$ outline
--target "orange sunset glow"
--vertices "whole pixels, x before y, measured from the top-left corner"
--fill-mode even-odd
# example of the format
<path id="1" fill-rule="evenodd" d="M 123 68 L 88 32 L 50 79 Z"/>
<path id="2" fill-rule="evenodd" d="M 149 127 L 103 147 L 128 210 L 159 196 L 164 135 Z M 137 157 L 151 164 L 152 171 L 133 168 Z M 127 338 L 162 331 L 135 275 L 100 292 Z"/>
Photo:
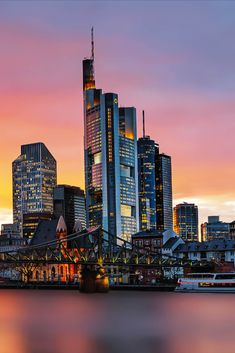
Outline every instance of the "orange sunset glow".
<path id="1" fill-rule="evenodd" d="M 220 11 L 210 14 L 209 8 L 201 17 L 199 5 L 195 3 L 188 11 L 193 12 L 190 25 L 180 6 L 169 11 L 163 3 L 159 3 L 159 14 L 155 20 L 152 3 L 143 15 L 138 1 L 133 9 L 127 2 L 113 4 L 115 11 L 111 12 L 111 4 L 94 4 L 90 19 L 84 18 L 79 10 L 89 11 L 89 3 L 69 3 L 64 13 L 62 4 L 43 3 L 27 4 L 22 2 L 19 11 L 15 12 L 11 6 L 3 2 L 0 6 L 0 40 L 1 44 L 0 73 L 0 109 L 1 133 L 0 146 L 1 176 L 0 199 L 0 223 L 12 222 L 12 162 L 20 153 L 20 146 L 27 143 L 44 142 L 57 161 L 58 171 L 58 182 L 84 187 L 82 71 L 82 59 L 90 54 L 89 30 L 93 24 L 95 28 L 95 66 L 97 87 L 103 88 L 105 92 L 118 92 L 120 106 L 135 106 L 137 110 L 139 137 L 142 133 L 141 110 L 146 110 L 146 134 L 160 143 L 161 151 L 172 156 L 174 204 L 185 200 L 198 204 L 200 221 L 206 221 L 207 215 L 220 215 L 223 221 L 232 221 L 235 217 L 235 199 L 233 153 L 235 146 L 233 135 L 235 125 L 234 74 L 234 50 L 231 43 L 235 28 L 216 17 Z M 107 20 L 103 21 L 98 17 L 101 10 Z M 217 23 L 212 29 L 210 25 L 212 18 Z M 190 34 L 190 40 L 185 30 L 186 26 Z M 48 11 L 45 17 L 44 10 L 47 5 Z M 219 28 L 215 35 L 214 28 Z"/>

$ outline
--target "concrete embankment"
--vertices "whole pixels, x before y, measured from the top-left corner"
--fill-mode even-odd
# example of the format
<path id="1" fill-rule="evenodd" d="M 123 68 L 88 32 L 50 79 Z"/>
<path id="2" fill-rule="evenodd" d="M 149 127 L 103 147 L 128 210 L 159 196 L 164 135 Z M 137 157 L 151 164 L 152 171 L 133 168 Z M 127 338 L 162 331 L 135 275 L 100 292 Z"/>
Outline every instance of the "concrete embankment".
<path id="1" fill-rule="evenodd" d="M 70 284 L 62 283 L 64 284 L 52 283 L 30 283 L 26 284 L 26 283 L 15 282 L 13 283 L 1 283 L 0 286 L 0 290 L 3 289 L 27 289 L 54 290 L 79 290 L 79 284 Z M 108 286 L 110 287 L 108 289 L 117 291 L 118 290 L 123 291 L 127 290 L 128 291 L 174 291 L 175 287 L 175 284 L 158 283 L 160 284 L 150 285 L 133 285 L 125 284 L 117 285 L 117 284 Z"/>
<path id="2" fill-rule="evenodd" d="M 110 290 L 124 290 L 143 291 L 174 291 L 174 290 L 176 286 L 175 284 L 159 284 L 161 283 L 154 285 L 127 285 L 129 284 L 121 285 L 112 285 L 110 286 Z"/>

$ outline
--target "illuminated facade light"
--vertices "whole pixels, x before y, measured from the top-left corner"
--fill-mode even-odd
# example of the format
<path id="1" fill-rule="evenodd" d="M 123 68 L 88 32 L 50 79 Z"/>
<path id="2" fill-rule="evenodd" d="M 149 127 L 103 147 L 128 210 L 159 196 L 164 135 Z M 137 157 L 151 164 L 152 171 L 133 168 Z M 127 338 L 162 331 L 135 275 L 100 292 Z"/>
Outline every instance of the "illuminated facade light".
<path id="1" fill-rule="evenodd" d="M 118 96 L 114 93 L 102 93 L 102 90 L 95 88 L 94 69 L 94 58 L 83 60 L 84 115 L 84 139 L 85 161 L 85 181 L 87 222 L 89 226 L 95 226 L 100 225 L 111 234 L 115 237 L 120 236 L 126 239 L 130 239 L 131 234 L 138 232 L 138 214 L 137 151 L 136 128 L 136 115 L 135 108 L 118 108 Z"/>
<path id="2" fill-rule="evenodd" d="M 224 222 L 220 221 L 219 216 L 209 216 L 208 218 L 208 222 L 201 224 L 201 240 L 204 241 L 210 241 L 216 239 L 226 239 L 230 238 L 230 227 L 229 223 Z"/>
<path id="3" fill-rule="evenodd" d="M 74 186 L 66 185 L 57 185 L 54 189 L 54 214 L 57 219 L 62 215 L 67 227 L 68 234 L 72 234 L 74 230 L 75 225 L 77 221 L 80 221 L 82 228 L 85 229 L 86 227 L 86 219 L 85 202 L 85 198 L 84 191 L 78 187 Z"/>
<path id="4" fill-rule="evenodd" d="M 35 143 L 21 146 L 21 155 L 12 163 L 13 189 L 13 220 L 18 226 L 20 234 L 23 235 L 23 217 L 24 213 L 28 217 L 30 213 L 36 213 L 53 214 L 53 189 L 56 184 L 57 175 L 56 166 L 56 161 L 43 143 Z"/>
<path id="5" fill-rule="evenodd" d="M 156 179 L 155 172 L 156 150 L 157 146 L 154 140 L 151 140 L 149 136 L 145 136 L 138 139 L 138 162 L 139 184 L 139 212 L 140 230 L 145 231 L 148 229 L 156 229 L 157 220 L 156 215 Z"/>
<path id="6" fill-rule="evenodd" d="M 173 228 L 173 219 L 172 190 L 172 176 L 171 157 L 167 155 L 163 154 L 156 154 L 156 205 L 157 225 L 157 229 L 161 231 Z"/>
<path id="7" fill-rule="evenodd" d="M 139 210 L 140 230 L 144 231 L 148 229 L 155 229 L 162 231 L 173 228 L 172 199 L 172 184 L 171 161 L 171 157 L 164 154 L 159 154 L 159 147 L 157 143 L 148 136 L 144 136 L 138 140 L 138 162 L 139 184 Z"/>
<path id="8" fill-rule="evenodd" d="M 174 208 L 174 218 L 173 216 L 174 224 L 174 231 L 185 241 L 198 241 L 199 237 L 198 236 L 198 207 L 194 204 L 184 202 L 184 203 L 176 205 Z"/>

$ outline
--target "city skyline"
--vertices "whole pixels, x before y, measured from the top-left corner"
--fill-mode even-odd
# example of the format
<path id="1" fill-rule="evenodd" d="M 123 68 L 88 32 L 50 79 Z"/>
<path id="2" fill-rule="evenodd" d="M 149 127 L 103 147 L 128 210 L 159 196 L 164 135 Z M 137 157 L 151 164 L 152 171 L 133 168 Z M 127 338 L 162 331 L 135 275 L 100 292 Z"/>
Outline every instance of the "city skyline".
<path id="1" fill-rule="evenodd" d="M 196 10 L 190 29 L 190 39 L 195 39 L 198 46 L 195 50 L 190 44 L 185 34 L 180 41 L 177 35 L 183 34 L 183 28 L 178 25 L 175 44 L 173 33 L 165 33 L 170 41 L 167 46 L 163 34 L 156 31 L 155 41 L 151 42 L 152 37 L 146 38 L 144 30 L 141 34 L 136 23 L 132 31 L 125 22 L 122 29 L 114 23 L 108 35 L 107 28 L 92 16 L 90 24 L 81 21 L 81 14 L 71 15 L 74 9 L 79 7 L 84 11 L 90 6 L 85 4 L 67 4 L 66 20 L 59 29 L 57 23 L 63 14 L 62 5 L 56 4 L 54 22 L 50 23 L 52 11 L 49 4 L 27 5 L 25 15 L 22 10 L 16 13 L 12 6 L 5 3 L 0 5 L 2 11 L 0 17 L 5 16 L 1 26 L 8 30 L 2 37 L 5 50 L 3 55 L 1 95 L 3 100 L 0 110 L 2 127 L 4 132 L 0 143 L 1 153 L 3 189 L 1 188 L 0 223 L 11 221 L 12 192 L 11 187 L 11 164 L 21 144 L 43 141 L 58 161 L 58 182 L 84 187 L 83 166 L 83 132 L 82 93 L 81 89 L 82 77 L 80 63 L 85 53 L 89 53 L 89 30 L 93 23 L 96 31 L 96 58 L 97 86 L 119 93 L 121 102 L 126 106 L 131 105 L 137 106 L 138 129 L 141 136 L 141 110 L 146 109 L 146 134 L 161 144 L 163 151 L 172 156 L 174 205 L 183 201 L 197 203 L 203 221 L 210 215 L 220 214 L 222 220 L 233 220 L 234 208 L 233 171 L 230 154 L 234 146 L 232 141 L 233 77 L 229 77 L 228 67 L 232 68 L 232 49 L 227 42 L 223 43 L 224 55 L 216 51 L 216 43 L 211 43 L 214 35 L 216 16 L 221 8 L 227 20 L 229 17 L 229 5 L 207 5 L 202 17 L 202 30 L 206 28 L 206 19 L 210 25 L 204 39 L 200 37 L 200 32 L 194 33 L 200 12 L 198 4 L 186 5 L 183 10 L 191 14 Z M 164 19 L 173 20 L 169 25 L 170 30 L 181 19 L 179 9 L 175 19 L 167 12 L 163 4 L 149 4 L 144 19 L 151 18 L 151 9 L 158 9 Z M 222 21 L 220 16 L 218 24 L 218 37 L 220 50 L 227 32 L 231 34 L 235 30 L 231 22 Z M 125 10 L 124 19 L 130 15 L 137 19 L 142 5 L 137 3 L 132 14 L 127 4 L 114 5 L 118 16 Z M 37 10 L 45 26 L 31 22 L 29 14 L 35 19 Z M 102 9 L 111 14 L 111 6 L 102 4 Z M 159 25 L 150 23 L 154 30 L 164 25 L 163 20 Z M 47 16 L 43 17 L 43 9 L 48 6 Z M 71 16 L 74 29 L 67 21 Z M 25 22 L 19 29 L 15 24 Z M 197 61 L 193 61 L 193 53 L 196 53 Z M 94 13 L 99 11 L 94 3 Z M 213 7 L 213 18 L 209 12 Z M 214 58 L 212 68 L 208 66 Z M 106 26 L 110 26 L 111 22 L 110 18 Z M 205 47 L 210 42 L 210 50 Z M 79 17 L 79 25 L 75 26 Z M 185 50 L 179 50 L 182 45 Z M 139 59 L 137 53 L 141 54 Z"/>

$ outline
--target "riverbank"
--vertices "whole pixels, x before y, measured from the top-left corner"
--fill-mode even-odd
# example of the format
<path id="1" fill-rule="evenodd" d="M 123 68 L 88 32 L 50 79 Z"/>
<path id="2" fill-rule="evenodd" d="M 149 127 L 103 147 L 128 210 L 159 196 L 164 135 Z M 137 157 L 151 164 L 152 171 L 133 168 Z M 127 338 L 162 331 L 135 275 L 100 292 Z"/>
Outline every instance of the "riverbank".
<path id="1" fill-rule="evenodd" d="M 12 283 L 1 283 L 0 286 L 0 290 L 3 289 L 28 289 L 37 290 L 35 289 L 44 290 L 79 290 L 79 284 L 69 284 L 63 283 L 65 284 L 51 283 L 31 283 L 27 284 L 25 283 L 16 282 Z M 159 284 L 151 285 L 131 285 L 127 284 L 117 285 L 110 285 L 109 289 L 111 290 L 120 291 L 126 291 L 124 290 L 133 291 L 168 291 L 166 292 L 174 291 L 175 287 L 175 284 L 157 283 Z"/>

